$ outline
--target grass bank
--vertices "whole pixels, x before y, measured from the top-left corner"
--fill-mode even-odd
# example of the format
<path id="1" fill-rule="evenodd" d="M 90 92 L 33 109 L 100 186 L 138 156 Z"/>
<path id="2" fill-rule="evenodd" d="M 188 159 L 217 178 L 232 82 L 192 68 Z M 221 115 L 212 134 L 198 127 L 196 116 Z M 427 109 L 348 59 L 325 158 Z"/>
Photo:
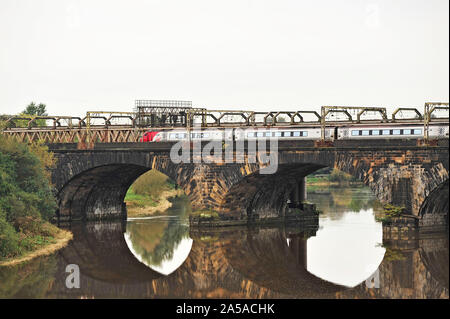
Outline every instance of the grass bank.
<path id="1" fill-rule="evenodd" d="M 175 184 L 165 175 L 155 170 L 151 170 L 138 178 L 129 189 L 124 200 L 127 206 L 128 217 L 142 217 L 155 215 L 161 213 L 170 208 L 173 204 L 168 200 L 171 198 L 183 195 L 183 191 L 176 188 Z"/>
<path id="2" fill-rule="evenodd" d="M 125 198 L 125 202 L 127 205 L 127 213 L 128 217 L 144 217 L 149 216 L 156 215 L 165 211 L 170 208 L 173 204 L 168 200 L 171 198 L 183 195 L 183 191 L 179 189 L 178 190 L 172 189 L 168 190 L 164 190 L 160 193 L 156 199 L 148 195 L 144 195 L 136 194 L 131 187 Z"/>
<path id="3" fill-rule="evenodd" d="M 320 186 L 330 186 L 351 185 L 361 185 L 362 183 L 361 181 L 350 175 L 336 169 L 324 168 L 308 176 L 307 177 L 307 185 Z"/>
<path id="4" fill-rule="evenodd" d="M 38 222 L 29 220 L 25 223 L 26 227 L 22 226 L 20 234 L 21 247 L 21 251 L 18 255 L 0 260 L 0 266 L 12 266 L 32 259 L 36 257 L 49 255 L 66 246 L 73 237 L 73 235 L 70 231 L 61 229 L 47 222 Z"/>

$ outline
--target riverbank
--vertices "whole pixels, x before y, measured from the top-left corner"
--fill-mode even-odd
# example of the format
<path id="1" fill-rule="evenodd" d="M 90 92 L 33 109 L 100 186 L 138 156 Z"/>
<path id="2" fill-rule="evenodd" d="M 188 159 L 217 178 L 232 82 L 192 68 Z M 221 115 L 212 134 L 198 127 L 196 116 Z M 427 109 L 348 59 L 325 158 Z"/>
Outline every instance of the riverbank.
<path id="1" fill-rule="evenodd" d="M 66 246 L 73 239 L 73 235 L 70 231 L 61 229 L 45 221 L 44 226 L 48 233 L 47 236 L 33 236 L 32 250 L 27 251 L 20 255 L 0 261 L 0 266 L 13 266 L 30 260 L 37 257 L 50 255 L 62 248 Z"/>
<path id="2" fill-rule="evenodd" d="M 363 187 L 365 186 L 363 182 L 358 181 L 346 182 L 331 181 L 323 180 L 316 180 L 311 182 L 310 183 L 308 179 L 306 184 L 308 192 L 330 192 L 328 191 L 330 188 L 349 187 L 354 187 L 358 188 Z"/>
<path id="3" fill-rule="evenodd" d="M 170 208 L 173 204 L 168 200 L 170 199 L 184 194 L 181 189 L 171 189 L 162 191 L 159 196 L 155 201 L 151 196 L 135 194 L 131 188 L 127 194 L 124 200 L 127 206 L 127 217 L 144 217 L 153 216 L 163 212 Z"/>

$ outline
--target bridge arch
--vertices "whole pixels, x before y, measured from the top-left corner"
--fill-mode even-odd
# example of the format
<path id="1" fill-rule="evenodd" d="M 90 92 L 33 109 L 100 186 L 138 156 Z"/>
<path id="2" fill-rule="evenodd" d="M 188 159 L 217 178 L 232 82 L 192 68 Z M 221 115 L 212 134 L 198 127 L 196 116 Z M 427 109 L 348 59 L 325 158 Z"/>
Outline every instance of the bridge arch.
<path id="1" fill-rule="evenodd" d="M 241 218 L 248 215 L 248 211 L 255 208 L 262 217 L 272 208 L 281 209 L 289 192 L 301 178 L 322 167 L 333 167 L 358 178 L 371 188 L 380 201 L 406 207 L 408 212 L 419 217 L 419 211 L 423 202 L 436 186 L 448 179 L 448 153 L 437 150 L 410 149 L 388 150 L 373 148 L 367 149 L 309 148 L 302 150 L 278 150 L 278 171 L 272 175 L 259 174 L 266 165 L 257 157 L 256 162 L 250 163 L 246 154 L 243 162 L 220 163 L 174 163 L 170 158 L 170 150 L 152 151 L 141 149 L 56 150 L 57 164 L 53 171 L 52 178 L 60 203 L 60 216 L 80 215 L 89 207 L 88 211 L 95 217 L 95 212 L 105 207 L 109 216 L 124 216 L 123 199 L 127 189 L 138 176 L 150 169 L 156 169 L 174 180 L 191 200 L 193 210 L 210 209 L 229 214 L 233 218 Z"/>
<path id="2" fill-rule="evenodd" d="M 60 220 L 94 220 L 118 218 L 126 218 L 126 207 L 123 201 L 127 191 L 135 180 L 150 169 L 156 169 L 175 181 L 182 187 L 188 187 L 185 183 L 180 182 L 182 175 L 177 171 L 177 167 L 167 158 L 150 154 L 139 154 L 139 156 L 131 156 L 134 154 L 120 153 L 101 153 L 94 156 L 82 152 L 77 154 L 67 154 L 58 158 L 57 173 L 52 175 L 59 202 L 59 210 L 57 215 Z"/>
<path id="3" fill-rule="evenodd" d="M 233 181 L 224 184 L 229 184 L 227 191 L 219 205 L 221 212 L 233 215 L 237 218 L 245 216 L 250 219 L 256 214 L 260 218 L 284 216 L 287 206 L 287 201 L 291 196 L 292 192 L 303 178 L 317 170 L 326 167 L 336 168 L 358 179 L 371 189 L 379 199 L 383 201 L 386 188 L 383 174 L 379 174 L 376 167 L 368 160 L 363 160 L 351 153 L 337 153 L 331 150 L 318 152 L 279 152 L 277 173 L 265 175 L 259 173 L 264 166 L 260 163 L 243 165 L 239 169 L 239 173 L 233 175 Z"/>
<path id="4" fill-rule="evenodd" d="M 438 227 L 443 229 L 441 230 L 449 229 L 449 201 L 449 179 L 447 178 L 446 180 L 433 189 L 425 199 L 420 209 L 419 216 L 421 218 L 420 222 L 421 230 L 426 232 L 430 227 L 434 230 Z"/>
<path id="5" fill-rule="evenodd" d="M 287 199 L 289 188 L 298 183 L 299 179 L 322 167 L 331 167 L 336 168 L 357 178 L 370 188 L 381 202 L 405 207 L 408 213 L 418 216 L 420 208 L 424 200 L 431 191 L 444 180 L 448 178 L 448 157 L 444 154 L 432 154 L 428 157 L 421 153 L 416 154 L 411 151 L 405 150 L 392 152 L 355 150 L 338 151 L 331 149 L 325 149 L 318 151 L 291 151 L 279 152 L 278 170 L 273 176 L 267 175 L 259 175 L 259 170 L 264 166 L 260 164 L 243 165 L 238 173 L 233 175 L 233 180 L 227 183 L 227 192 L 223 197 L 220 205 L 223 210 L 228 211 L 233 207 L 239 207 L 241 216 L 250 205 L 255 205 L 260 210 L 259 214 L 265 215 L 263 206 L 272 203 L 272 208 L 280 208 L 279 198 Z M 260 198 L 261 202 L 257 203 Z"/>

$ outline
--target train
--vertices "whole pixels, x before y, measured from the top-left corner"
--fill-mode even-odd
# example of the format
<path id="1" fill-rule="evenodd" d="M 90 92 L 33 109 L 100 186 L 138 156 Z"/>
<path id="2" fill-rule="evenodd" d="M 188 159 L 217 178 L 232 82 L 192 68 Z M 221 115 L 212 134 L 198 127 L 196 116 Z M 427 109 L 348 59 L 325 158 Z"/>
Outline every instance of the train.
<path id="1" fill-rule="evenodd" d="M 189 131 L 184 128 L 177 128 L 168 130 L 148 131 L 143 134 L 140 138 L 139 142 L 176 142 L 188 139 L 190 133 L 190 140 L 212 141 L 217 140 L 229 141 L 267 139 L 292 140 L 317 140 L 321 138 L 321 126 L 307 126 L 297 127 L 250 128 L 220 128 L 193 129 Z M 424 137 L 424 126 L 419 124 L 395 124 L 384 123 L 376 125 L 348 125 L 325 127 L 325 139 L 330 140 L 355 139 L 374 139 L 378 138 L 399 139 L 419 139 Z M 429 138 L 449 138 L 449 127 L 448 123 L 430 123 L 428 131 Z"/>

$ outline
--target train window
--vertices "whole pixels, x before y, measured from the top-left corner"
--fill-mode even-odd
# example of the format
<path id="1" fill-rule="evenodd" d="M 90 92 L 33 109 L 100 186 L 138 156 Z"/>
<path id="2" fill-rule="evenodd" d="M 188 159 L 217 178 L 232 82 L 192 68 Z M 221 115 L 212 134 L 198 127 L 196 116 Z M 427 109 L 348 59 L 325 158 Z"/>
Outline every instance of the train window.
<path id="1" fill-rule="evenodd" d="M 258 137 L 263 137 L 264 136 L 264 132 L 257 132 L 256 135 Z"/>
<path id="2" fill-rule="evenodd" d="M 294 131 L 293 134 L 294 137 L 298 137 L 302 135 L 299 134 L 302 133 L 298 131 Z"/>
<path id="3" fill-rule="evenodd" d="M 380 130 L 372 130 L 372 135 L 380 135 Z"/>
<path id="4" fill-rule="evenodd" d="M 308 132 L 307 131 L 303 131 L 302 134 L 303 137 L 307 137 L 308 136 Z"/>
<path id="5" fill-rule="evenodd" d="M 394 129 L 393 131 L 393 135 L 401 135 L 401 130 L 397 129 Z"/>
<path id="6" fill-rule="evenodd" d="M 411 130 L 410 129 L 406 129 L 404 130 L 403 131 L 403 135 L 410 135 L 411 134 Z"/>
<path id="7" fill-rule="evenodd" d="M 176 134 L 172 133 L 170 135 L 169 133 L 169 138 L 172 139 L 176 139 Z"/>
<path id="8" fill-rule="evenodd" d="M 282 133 L 285 134 L 282 136 L 286 137 L 290 137 L 293 135 L 291 133 L 293 132 L 286 131 Z"/>
<path id="9" fill-rule="evenodd" d="M 356 136 L 361 135 L 359 133 L 361 132 L 358 130 L 352 130 L 352 136 Z"/>
<path id="10" fill-rule="evenodd" d="M 247 133 L 247 137 L 255 137 L 255 133 L 253 132 L 249 132 L 251 133 Z"/>
<path id="11" fill-rule="evenodd" d="M 191 133 L 191 138 L 198 138 L 196 139 L 208 138 L 209 136 L 209 134 L 207 133 Z M 183 135 L 185 135 L 184 133 Z"/>
<path id="12" fill-rule="evenodd" d="M 267 137 L 271 137 L 272 136 L 272 132 L 265 132 L 265 136 Z"/>
<path id="13" fill-rule="evenodd" d="M 414 135 L 421 135 L 422 133 L 422 129 L 414 129 L 413 132 Z"/>
<path id="14" fill-rule="evenodd" d="M 363 130 L 362 133 L 363 136 L 368 136 L 369 134 L 369 130 Z"/>
<path id="15" fill-rule="evenodd" d="M 277 137 L 281 137 L 282 136 L 282 132 L 278 131 L 274 133 L 276 134 L 273 136 Z"/>
<path id="16" fill-rule="evenodd" d="M 390 135 L 390 130 L 382 130 L 382 135 Z"/>

